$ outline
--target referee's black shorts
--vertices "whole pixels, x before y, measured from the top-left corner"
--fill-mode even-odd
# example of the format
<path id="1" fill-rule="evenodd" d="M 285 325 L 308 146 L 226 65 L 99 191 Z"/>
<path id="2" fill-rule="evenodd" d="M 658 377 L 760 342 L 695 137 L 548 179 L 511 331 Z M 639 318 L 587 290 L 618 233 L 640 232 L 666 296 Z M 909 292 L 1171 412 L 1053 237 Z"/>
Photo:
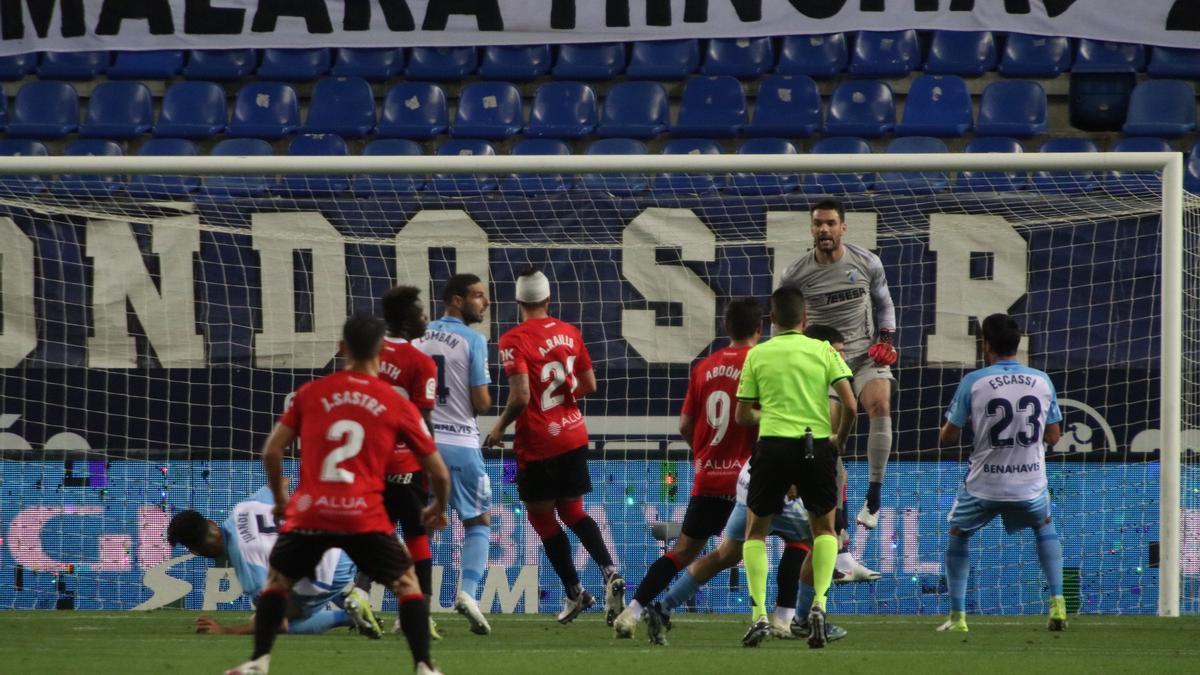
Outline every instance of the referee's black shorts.
<path id="1" fill-rule="evenodd" d="M 776 515 L 782 511 L 789 487 L 795 484 L 806 511 L 822 516 L 837 507 L 838 500 L 836 472 L 837 454 L 828 438 L 813 439 L 813 459 L 805 459 L 806 451 L 804 439 L 780 437 L 759 437 L 751 462 L 750 479 L 747 496 L 747 506 L 758 516 Z"/>
<path id="2" fill-rule="evenodd" d="M 340 548 L 347 554 L 361 572 L 382 585 L 389 586 L 403 575 L 413 564 L 406 547 L 392 533 L 340 533 L 306 531 L 280 533 L 268 559 L 271 567 L 292 580 L 315 576 L 315 567 L 329 548 Z"/>

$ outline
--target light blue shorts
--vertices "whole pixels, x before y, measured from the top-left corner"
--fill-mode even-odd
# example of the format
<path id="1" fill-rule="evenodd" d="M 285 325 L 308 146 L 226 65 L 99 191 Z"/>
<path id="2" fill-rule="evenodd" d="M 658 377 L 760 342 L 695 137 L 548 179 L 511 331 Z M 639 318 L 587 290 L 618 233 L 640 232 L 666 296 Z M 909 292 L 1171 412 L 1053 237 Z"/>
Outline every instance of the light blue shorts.
<path id="1" fill-rule="evenodd" d="M 489 477 L 479 448 L 456 446 L 438 443 L 437 448 L 449 470 L 452 485 L 449 500 L 449 506 L 457 515 L 463 521 L 475 518 L 490 511 L 492 490 Z"/>
<path id="2" fill-rule="evenodd" d="M 1013 501 L 997 501 L 981 499 L 968 493 L 964 485 L 960 487 L 947 519 L 950 526 L 968 534 L 975 532 L 986 525 L 998 515 L 1001 517 L 1003 525 L 1010 535 L 1027 528 L 1037 529 L 1045 523 L 1050 514 L 1048 493 L 1044 491 L 1037 497 L 1029 500 Z"/>
<path id="3" fill-rule="evenodd" d="M 775 515 L 772 519 L 769 534 L 775 535 L 789 541 L 801 541 L 813 539 L 805 512 L 795 504 L 788 503 L 781 514 Z M 739 503 L 734 506 L 726 526 L 724 536 L 735 541 L 744 541 L 745 537 L 747 514 L 747 508 L 745 504 Z"/>

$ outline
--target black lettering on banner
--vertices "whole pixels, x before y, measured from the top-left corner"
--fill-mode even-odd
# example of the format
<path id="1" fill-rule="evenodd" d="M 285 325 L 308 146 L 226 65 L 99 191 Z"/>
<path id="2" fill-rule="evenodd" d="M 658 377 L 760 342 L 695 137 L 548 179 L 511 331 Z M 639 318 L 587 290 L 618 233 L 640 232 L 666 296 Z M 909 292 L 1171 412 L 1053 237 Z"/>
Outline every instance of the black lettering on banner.
<path id="1" fill-rule="evenodd" d="M 257 11 L 252 22 L 251 31 L 256 32 L 271 32 L 276 29 L 277 19 L 281 16 L 301 17 L 305 19 L 307 32 L 311 34 L 327 34 L 333 32 L 331 20 L 324 0 L 260 0 Z"/>
<path id="2" fill-rule="evenodd" d="M 389 30 L 396 31 L 411 31 L 415 30 L 414 20 L 406 0 L 378 0 Z M 369 31 L 372 0 L 346 0 L 343 27 L 345 31 Z"/>
<path id="3" fill-rule="evenodd" d="M 184 33 L 199 35 L 225 35 L 241 33 L 244 25 L 245 9 L 241 8 L 213 7 L 210 0 L 186 0 L 185 4 L 184 27 Z"/>
<path id="4" fill-rule="evenodd" d="M 25 30 L 23 5 L 28 7 L 30 16 L 36 33 L 39 38 L 46 38 L 49 33 L 51 22 L 54 16 L 56 5 L 61 5 L 61 37 L 77 37 L 85 34 L 84 12 L 82 0 L 64 0 L 60 3 L 52 0 L 0 0 L 0 39 L 9 40 L 25 38 Z"/>
<path id="5" fill-rule="evenodd" d="M 762 20 L 762 0 L 730 0 L 740 21 L 745 22 L 754 22 Z M 687 0 L 685 5 L 684 18 L 684 23 L 704 23 L 708 21 L 708 12 L 709 0 Z"/>
<path id="6" fill-rule="evenodd" d="M 923 12 L 939 11 L 939 0 L 913 0 L 914 11 Z M 882 12 L 886 11 L 885 0 L 862 0 L 860 10 L 866 12 Z M 964 0 L 967 2 L 974 2 L 974 0 Z M 951 9 L 954 9 L 952 1 Z"/>
<path id="7" fill-rule="evenodd" d="M 1176 0 L 1167 16 L 1166 31 L 1200 31 L 1200 6 L 1193 0 Z"/>
<path id="8" fill-rule="evenodd" d="M 671 8 L 671 0 L 646 0 L 646 23 L 650 26 L 670 26 L 672 23 Z"/>
<path id="9" fill-rule="evenodd" d="M 551 8 L 551 29 L 567 30 L 574 29 L 577 21 L 576 8 L 576 0 L 553 0 Z M 629 27 L 629 0 L 606 0 L 606 16 L 605 23 L 606 27 Z"/>
<path id="10" fill-rule="evenodd" d="M 430 0 L 422 26 L 422 30 L 432 30 L 441 31 L 446 29 L 449 15 L 472 15 L 476 17 L 478 31 L 502 31 L 504 27 L 503 19 L 496 0 Z"/>
<path id="11" fill-rule="evenodd" d="M 832 17 L 842 10 L 848 0 L 789 0 L 790 4 L 798 11 L 806 17 L 817 19 L 823 19 Z M 867 11 L 864 6 L 863 11 Z"/>
<path id="12" fill-rule="evenodd" d="M 124 19 L 143 20 L 148 22 L 149 32 L 154 35 L 168 35 L 174 33 L 173 18 L 168 0 L 104 0 L 95 31 L 96 35 L 117 35 Z"/>

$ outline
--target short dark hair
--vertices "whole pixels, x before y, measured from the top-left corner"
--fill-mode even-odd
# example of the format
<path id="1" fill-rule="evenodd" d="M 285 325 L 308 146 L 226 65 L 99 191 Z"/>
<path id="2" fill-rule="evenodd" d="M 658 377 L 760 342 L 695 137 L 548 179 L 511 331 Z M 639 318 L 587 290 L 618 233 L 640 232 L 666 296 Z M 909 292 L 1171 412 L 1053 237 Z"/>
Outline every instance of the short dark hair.
<path id="1" fill-rule="evenodd" d="M 343 325 L 342 338 L 350 357 L 359 360 L 369 360 L 375 358 L 378 354 L 387 328 L 383 320 L 368 314 L 358 313 L 348 318 Z"/>
<path id="2" fill-rule="evenodd" d="M 824 198 L 815 203 L 810 210 L 810 216 L 817 210 L 835 210 L 838 214 L 840 222 L 845 220 L 845 211 L 842 202 L 833 198 Z"/>
<path id="3" fill-rule="evenodd" d="M 474 274 L 468 273 L 460 273 L 452 276 L 443 287 L 442 298 L 444 304 L 449 305 L 455 296 L 466 298 L 469 291 L 470 286 L 481 282 L 480 277 Z"/>
<path id="4" fill-rule="evenodd" d="M 202 545 L 208 536 L 209 521 L 201 514 L 194 510 L 185 510 L 179 512 L 172 517 L 167 529 L 167 541 L 171 546 L 182 545 L 190 549 L 195 549 Z"/>
<path id="5" fill-rule="evenodd" d="M 725 307 L 725 325 L 730 337 L 736 340 L 747 339 L 753 337 L 755 333 L 761 326 L 763 311 L 761 306 L 755 298 L 745 297 L 731 300 Z"/>
<path id="6" fill-rule="evenodd" d="M 400 285 L 389 289 L 381 298 L 384 319 L 390 334 L 410 338 L 418 337 L 421 332 L 421 313 L 423 309 L 420 302 L 420 291 L 416 287 Z"/>
<path id="7" fill-rule="evenodd" d="M 806 327 L 804 331 L 804 335 L 813 339 L 825 341 L 831 343 L 845 343 L 844 335 L 838 330 L 831 326 L 820 324 L 811 324 Z"/>
<path id="8" fill-rule="evenodd" d="M 771 300 L 771 310 L 774 316 L 774 323 L 780 326 L 788 328 L 794 327 L 802 321 L 804 314 L 804 297 L 799 289 L 792 287 L 781 287 L 772 293 Z"/>
<path id="9" fill-rule="evenodd" d="M 980 326 L 983 339 L 988 343 L 994 353 L 1000 356 L 1011 356 L 1016 354 L 1018 350 L 1022 332 L 1016 321 L 1006 314 L 996 313 L 985 318 Z"/>

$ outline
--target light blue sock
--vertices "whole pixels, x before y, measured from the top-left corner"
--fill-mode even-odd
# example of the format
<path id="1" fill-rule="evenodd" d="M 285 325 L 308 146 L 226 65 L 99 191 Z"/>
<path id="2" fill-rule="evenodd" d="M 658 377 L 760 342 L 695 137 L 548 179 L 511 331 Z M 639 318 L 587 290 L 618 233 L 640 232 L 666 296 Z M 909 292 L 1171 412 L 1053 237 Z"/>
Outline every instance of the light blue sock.
<path id="1" fill-rule="evenodd" d="M 950 595 L 952 612 L 965 612 L 966 592 L 969 570 L 969 537 L 956 536 L 952 534 L 949 535 L 945 557 L 945 566 Z"/>
<path id="2" fill-rule="evenodd" d="M 812 584 L 807 584 L 801 581 L 796 608 L 798 614 L 805 615 L 815 602 L 816 590 Z"/>
<path id="3" fill-rule="evenodd" d="M 668 611 L 673 611 L 696 595 L 701 587 L 686 569 L 672 584 L 666 593 L 661 604 Z"/>
<path id="4" fill-rule="evenodd" d="M 311 635 L 324 633 L 336 627 L 351 625 L 351 620 L 345 611 L 340 609 L 335 609 L 317 612 L 310 616 L 288 620 L 288 634 L 304 634 Z"/>
<path id="5" fill-rule="evenodd" d="M 1063 592 L 1063 554 L 1061 542 L 1054 525 L 1051 521 L 1035 531 L 1038 556 L 1049 587 L 1050 596 L 1061 596 Z"/>
<path id="6" fill-rule="evenodd" d="M 472 598 L 477 599 L 479 585 L 485 572 L 488 560 L 490 541 L 490 526 L 474 525 L 466 528 L 461 553 L 462 576 L 460 590 Z"/>

